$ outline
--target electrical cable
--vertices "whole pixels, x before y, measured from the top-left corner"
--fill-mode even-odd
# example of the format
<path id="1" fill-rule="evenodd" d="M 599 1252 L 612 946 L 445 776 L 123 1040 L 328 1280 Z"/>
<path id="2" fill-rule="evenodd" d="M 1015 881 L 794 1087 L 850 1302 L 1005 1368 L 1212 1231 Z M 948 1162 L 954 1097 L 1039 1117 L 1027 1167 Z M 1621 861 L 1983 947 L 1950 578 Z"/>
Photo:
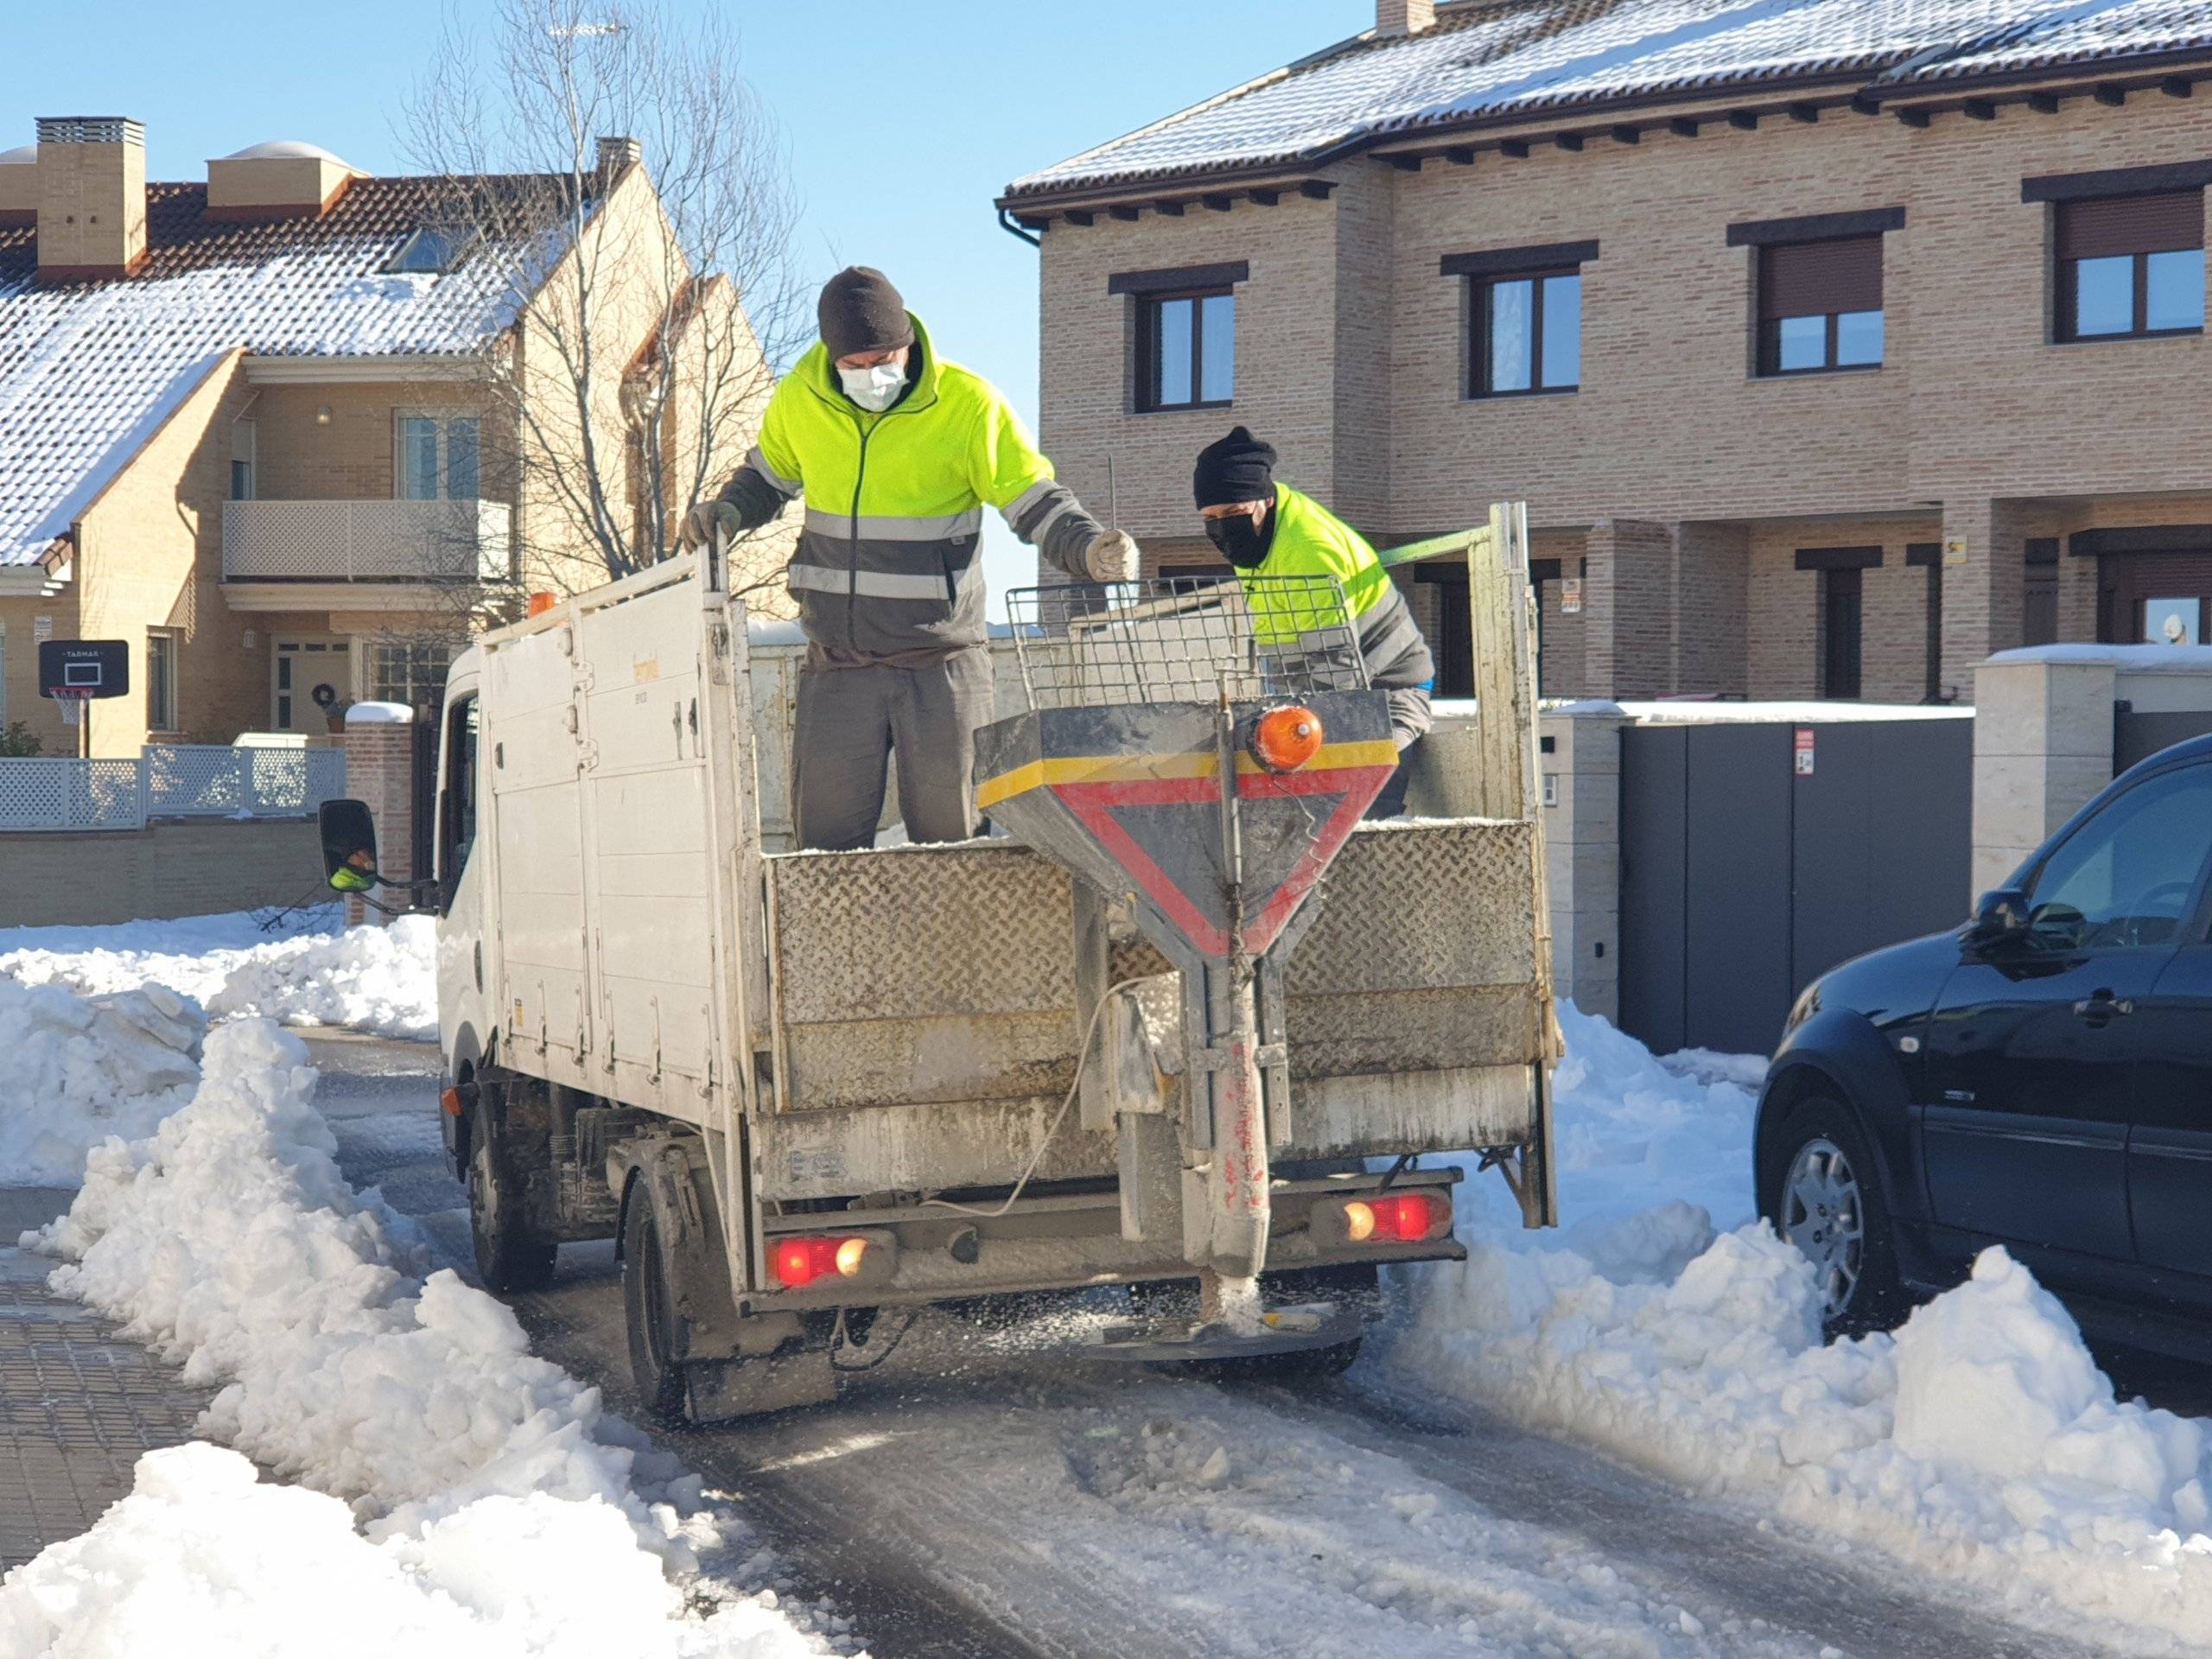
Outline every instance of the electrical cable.
<path id="1" fill-rule="evenodd" d="M 943 1207 L 964 1215 L 988 1219 L 1002 1218 L 1020 1198 L 1079 1093 L 1084 1061 L 1103 1014 L 1118 994 L 1159 976 L 1146 976 L 1125 980 L 1109 987 L 1096 1003 L 1077 1047 L 1075 1078 L 1039 1146 L 1006 1201 L 995 1210 L 976 1209 L 933 1197 L 921 1200 L 922 1207 Z"/>

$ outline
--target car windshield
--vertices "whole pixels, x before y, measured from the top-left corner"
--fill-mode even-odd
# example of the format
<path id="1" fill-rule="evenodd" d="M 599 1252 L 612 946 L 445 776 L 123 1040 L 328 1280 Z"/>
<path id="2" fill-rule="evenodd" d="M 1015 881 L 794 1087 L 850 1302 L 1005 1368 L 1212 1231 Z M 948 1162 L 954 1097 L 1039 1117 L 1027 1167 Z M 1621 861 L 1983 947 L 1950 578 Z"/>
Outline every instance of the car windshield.
<path id="1" fill-rule="evenodd" d="M 2175 940 L 2212 843 L 2212 766 L 2198 765 L 2154 776 L 2114 799 L 2057 849 L 2038 873 L 2031 896 L 2031 921 L 2037 943 L 2053 949 L 2089 949 L 2170 944 Z"/>

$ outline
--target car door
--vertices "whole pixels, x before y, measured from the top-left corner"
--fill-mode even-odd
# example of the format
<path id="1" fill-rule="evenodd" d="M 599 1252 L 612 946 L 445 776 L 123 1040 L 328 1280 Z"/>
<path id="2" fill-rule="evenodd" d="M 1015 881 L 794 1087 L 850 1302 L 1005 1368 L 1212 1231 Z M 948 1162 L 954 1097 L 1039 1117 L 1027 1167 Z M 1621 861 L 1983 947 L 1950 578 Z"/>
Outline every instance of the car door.
<path id="1" fill-rule="evenodd" d="M 2127 1154 L 2130 1205 L 2139 1259 L 2145 1266 L 2190 1277 L 2175 1287 L 2201 1302 L 2212 1302 L 2212 891 L 2200 890 L 2178 946 L 2147 997 L 2139 1000 L 2132 1021 L 2137 1052 L 2134 1122 Z"/>
<path id="2" fill-rule="evenodd" d="M 2193 915 L 2212 838 L 2212 766 L 2196 765 L 2152 774 L 2107 802 L 2050 851 L 2028 877 L 2029 933 L 1986 949 L 1967 948 L 1929 1025 L 1921 1118 L 1923 1160 L 1935 1218 L 1962 1249 L 1997 1240 L 2021 1249 L 2039 1271 L 2061 1279 L 2136 1255 L 2128 1199 L 2128 1158 L 2139 1010 L 2178 951 L 2185 917 Z"/>

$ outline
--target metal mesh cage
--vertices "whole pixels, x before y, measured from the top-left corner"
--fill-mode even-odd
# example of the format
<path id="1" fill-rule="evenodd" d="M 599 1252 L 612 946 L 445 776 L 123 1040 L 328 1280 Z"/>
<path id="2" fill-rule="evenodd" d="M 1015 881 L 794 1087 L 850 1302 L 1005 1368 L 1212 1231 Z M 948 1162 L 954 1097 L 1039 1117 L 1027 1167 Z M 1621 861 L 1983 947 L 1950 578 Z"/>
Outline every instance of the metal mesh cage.
<path id="1" fill-rule="evenodd" d="M 1109 585 L 1083 583 L 1011 591 L 1007 602 L 1025 695 L 1030 709 L 1214 700 L 1224 688 L 1234 701 L 1365 689 L 1369 680 L 1343 589 L 1332 577 L 1317 575 L 1235 578 L 1160 577 Z"/>

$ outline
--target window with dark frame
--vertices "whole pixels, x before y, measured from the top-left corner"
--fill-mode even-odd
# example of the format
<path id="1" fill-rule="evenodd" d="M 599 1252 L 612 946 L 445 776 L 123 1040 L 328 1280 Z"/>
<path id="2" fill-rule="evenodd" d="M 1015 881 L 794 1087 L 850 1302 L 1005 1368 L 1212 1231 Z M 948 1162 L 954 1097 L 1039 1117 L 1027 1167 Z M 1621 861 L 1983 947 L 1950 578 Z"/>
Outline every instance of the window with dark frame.
<path id="1" fill-rule="evenodd" d="M 1942 632 L 1944 584 L 1941 543 L 1910 543 L 1906 549 L 1906 564 L 1926 569 L 1924 647 L 1924 703 L 1936 704 L 1944 702 L 1942 673 Z"/>
<path id="2" fill-rule="evenodd" d="M 2058 541 L 2056 537 L 2028 538 L 2024 548 L 2024 565 L 2022 645 L 2031 646 L 2056 643 L 2058 637 L 2057 582 Z"/>
<path id="3" fill-rule="evenodd" d="M 1228 406 L 1233 400 L 1235 300 L 1233 289 L 1225 287 L 1141 296 L 1138 299 L 1139 408 L 1147 411 Z"/>
<path id="4" fill-rule="evenodd" d="M 1471 313 L 1475 335 L 1469 358 L 1472 373 L 1469 396 L 1482 397 L 1567 392 L 1579 390 L 1580 374 L 1581 275 L 1578 266 L 1471 278 Z"/>
<path id="5" fill-rule="evenodd" d="M 2202 333 L 2205 311 L 2204 191 L 2200 188 L 2177 191 L 2061 200 L 2056 203 L 2056 338 L 2067 343 Z"/>
<path id="6" fill-rule="evenodd" d="M 149 631 L 147 640 L 147 724 L 150 732 L 172 732 L 178 729 L 177 671 L 178 638 L 173 632 Z"/>
<path id="7" fill-rule="evenodd" d="M 1761 245 L 1758 251 L 1758 373 L 1771 376 L 1879 367 L 1884 357 L 1883 238 L 1879 233 Z"/>
<path id="8" fill-rule="evenodd" d="M 1818 696 L 1840 700 L 1857 700 L 1862 694 L 1863 571 L 1883 563 L 1883 550 L 1879 546 L 1800 549 L 1795 561 L 1797 570 L 1818 573 Z"/>

